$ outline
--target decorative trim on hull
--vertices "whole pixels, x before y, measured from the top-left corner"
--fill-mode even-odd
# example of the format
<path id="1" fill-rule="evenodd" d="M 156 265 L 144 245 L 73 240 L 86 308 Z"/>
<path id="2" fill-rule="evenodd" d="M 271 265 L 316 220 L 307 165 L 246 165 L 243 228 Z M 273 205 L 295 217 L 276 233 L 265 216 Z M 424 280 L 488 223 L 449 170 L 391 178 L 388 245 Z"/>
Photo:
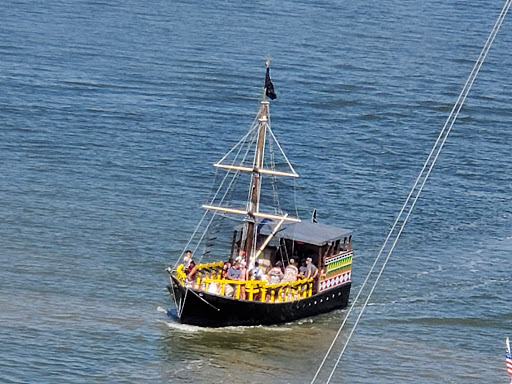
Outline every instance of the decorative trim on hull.
<path id="1" fill-rule="evenodd" d="M 337 275 L 334 277 L 327 279 L 324 280 L 320 282 L 320 290 L 323 291 L 331 288 L 335 286 L 341 285 L 345 283 L 350 281 L 351 275 L 351 271 L 349 271 L 344 273 Z"/>

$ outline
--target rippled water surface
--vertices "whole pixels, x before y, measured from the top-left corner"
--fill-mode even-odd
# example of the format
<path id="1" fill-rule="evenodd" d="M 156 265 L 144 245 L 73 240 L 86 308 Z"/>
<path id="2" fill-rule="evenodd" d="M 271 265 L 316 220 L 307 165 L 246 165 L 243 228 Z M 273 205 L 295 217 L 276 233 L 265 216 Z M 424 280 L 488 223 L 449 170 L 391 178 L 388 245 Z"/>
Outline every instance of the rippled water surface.
<path id="1" fill-rule="evenodd" d="M 272 74 L 278 98 L 272 105 L 273 129 L 301 177 L 297 197 L 305 217 L 316 207 L 321 221 L 354 229 L 356 254 L 353 275 L 353 293 L 357 292 L 465 81 L 501 9 L 503 1 L 456 2 L 435 0 L 334 2 L 314 1 L 199 2 L 195 1 L 3 1 L 0 14 L 0 383 L 201 383 L 220 382 L 261 383 L 299 383 L 310 382 L 342 320 L 343 310 L 282 326 L 214 330 L 180 326 L 163 313 L 173 305 L 165 290 L 167 279 L 164 268 L 176 260 L 202 213 L 200 206 L 208 195 L 215 162 L 245 133 L 258 107 L 267 53 L 272 57 Z M 512 239 L 512 130 L 512 21 L 506 19 L 411 219 L 334 376 L 332 383 L 499 383 L 508 381 L 504 363 L 504 337 L 512 335 L 512 305 L 510 295 Z M 332 368 L 336 355 L 326 362 Z"/>

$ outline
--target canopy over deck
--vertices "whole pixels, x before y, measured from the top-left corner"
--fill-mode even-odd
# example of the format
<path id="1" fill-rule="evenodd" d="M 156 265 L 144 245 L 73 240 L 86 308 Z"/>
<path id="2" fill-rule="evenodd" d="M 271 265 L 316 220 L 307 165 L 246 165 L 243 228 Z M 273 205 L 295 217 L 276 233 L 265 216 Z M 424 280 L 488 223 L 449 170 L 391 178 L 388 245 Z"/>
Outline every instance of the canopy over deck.
<path id="1" fill-rule="evenodd" d="M 286 223 L 281 226 L 275 235 L 275 237 L 321 246 L 333 241 L 341 240 L 352 235 L 352 231 L 347 229 L 341 228 L 319 223 L 308 222 L 291 223 Z M 257 233 L 266 236 L 271 234 L 278 220 L 267 219 L 258 220 L 257 227 Z M 242 226 L 240 226 L 235 229 L 241 230 Z"/>

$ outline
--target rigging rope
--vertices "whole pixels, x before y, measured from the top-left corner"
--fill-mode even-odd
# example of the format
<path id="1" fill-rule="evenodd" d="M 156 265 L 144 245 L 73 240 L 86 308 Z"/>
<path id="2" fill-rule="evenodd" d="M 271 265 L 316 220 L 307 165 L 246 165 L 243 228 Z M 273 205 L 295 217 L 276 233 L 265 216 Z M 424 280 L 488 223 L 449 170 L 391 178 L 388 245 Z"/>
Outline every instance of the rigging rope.
<path id="1" fill-rule="evenodd" d="M 413 195 L 415 195 L 395 237 L 385 259 L 360 311 L 356 320 L 331 371 L 326 383 L 330 382 L 366 307 L 385 268 L 420 195 L 427 180 L 449 135 L 461 109 L 492 45 L 508 11 L 511 5 L 512 0 L 506 0 L 504 5 L 471 72 L 440 133 L 417 178 L 381 248 L 356 297 L 346 315 L 311 382 L 313 384 L 316 380 L 335 344 L 341 332 L 367 283 L 376 265 L 399 223 L 403 214 L 410 202 Z"/>
<path id="2" fill-rule="evenodd" d="M 207 225 L 202 235 L 198 241 L 196 246 L 194 249 L 193 253 L 194 255 L 203 240 L 208 231 L 210 226 L 214 220 L 218 212 L 214 212 Z M 223 196 L 219 202 L 220 205 L 225 199 L 230 191 L 233 184 L 236 180 L 240 172 L 239 171 L 235 171 L 233 176 Z M 243 162 L 248 155 L 251 147 L 256 137 L 255 135 L 252 140 L 252 141 L 248 143 L 246 151 L 242 160 Z M 228 171 L 217 192 L 215 196 L 211 199 L 211 203 L 212 203 L 220 190 L 224 182 L 229 174 L 229 171 Z M 241 150 L 242 145 L 237 155 L 231 164 L 234 164 Z M 203 215 L 202 221 L 209 211 L 207 210 Z M 189 242 L 190 243 L 193 237 Z M 253 129 L 250 130 L 253 131 Z"/>
<path id="3" fill-rule="evenodd" d="M 250 135 L 255 132 L 257 126 L 255 123 L 258 117 L 256 117 L 253 122 L 250 130 L 246 134 L 219 162 L 220 164 L 231 153 L 238 147 L 239 148 L 231 164 L 234 165 L 244 145 L 247 141 Z M 189 247 L 192 241 L 196 235 L 209 211 L 207 209 L 203 214 L 192 235 L 176 261 L 173 268 L 175 269 L 181 260 L 182 256 Z M 214 196 L 210 200 L 211 204 L 216 199 L 224 184 L 230 175 L 230 171 L 227 171 Z M 235 171 L 223 197 L 221 198 L 220 203 L 223 202 L 239 174 L 239 171 Z M 202 236 L 194 249 L 194 254 L 199 246 L 214 218 L 217 213 L 213 213 L 213 216 L 207 226 Z M 254 136 L 247 146 L 246 151 L 242 158 L 242 163 L 247 158 L 251 145 L 256 136 Z"/>
<path id="4" fill-rule="evenodd" d="M 272 174 L 271 178 L 271 182 L 273 193 L 273 199 L 275 208 L 274 213 L 279 215 L 283 215 L 283 212 L 280 205 L 279 196 L 277 185 L 277 176 Z M 268 140 L 268 143 L 270 155 L 270 169 L 274 171 L 276 170 L 275 156 L 271 140 Z"/>

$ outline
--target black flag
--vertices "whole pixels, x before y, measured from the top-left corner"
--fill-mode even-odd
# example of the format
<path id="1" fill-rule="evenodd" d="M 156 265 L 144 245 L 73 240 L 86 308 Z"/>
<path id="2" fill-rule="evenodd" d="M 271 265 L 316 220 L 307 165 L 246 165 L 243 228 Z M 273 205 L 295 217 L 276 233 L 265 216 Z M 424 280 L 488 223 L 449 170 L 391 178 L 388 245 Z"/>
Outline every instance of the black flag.
<path id="1" fill-rule="evenodd" d="M 272 100 L 276 99 L 276 97 L 277 97 L 275 93 L 273 84 L 270 78 L 269 69 L 269 67 L 267 67 L 266 71 L 265 86 L 266 92 L 266 96 L 267 96 Z"/>

